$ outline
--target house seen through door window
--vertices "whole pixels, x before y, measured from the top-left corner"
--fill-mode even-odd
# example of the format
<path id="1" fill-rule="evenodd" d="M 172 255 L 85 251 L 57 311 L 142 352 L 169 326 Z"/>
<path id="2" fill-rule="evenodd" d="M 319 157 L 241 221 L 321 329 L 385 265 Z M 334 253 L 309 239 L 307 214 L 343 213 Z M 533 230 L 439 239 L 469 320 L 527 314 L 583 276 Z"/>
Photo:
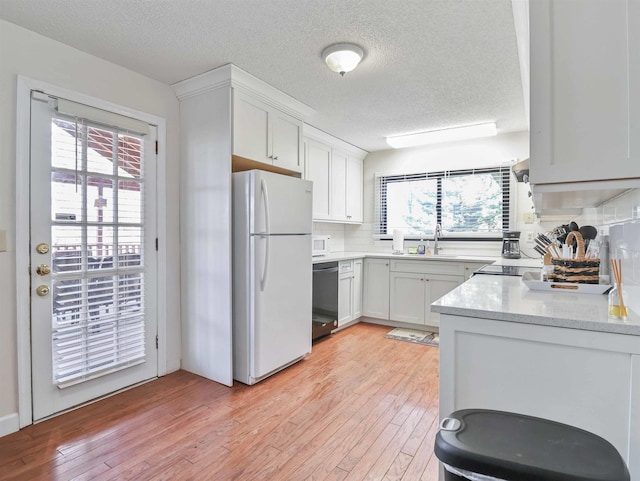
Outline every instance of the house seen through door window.
<path id="1" fill-rule="evenodd" d="M 52 119 L 51 132 L 51 198 L 52 220 L 51 232 L 53 324 L 53 381 L 62 387 L 145 360 L 144 252 L 143 248 L 144 196 L 143 145 L 140 137 L 104 127 L 83 123 L 60 116 Z"/>

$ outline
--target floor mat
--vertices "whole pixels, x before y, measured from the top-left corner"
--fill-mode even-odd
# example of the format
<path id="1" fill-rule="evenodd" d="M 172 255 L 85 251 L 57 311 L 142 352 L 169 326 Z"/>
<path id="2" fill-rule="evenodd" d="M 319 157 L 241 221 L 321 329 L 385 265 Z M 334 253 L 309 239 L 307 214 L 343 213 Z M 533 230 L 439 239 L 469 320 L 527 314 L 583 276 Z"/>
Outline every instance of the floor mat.
<path id="1" fill-rule="evenodd" d="M 439 334 L 434 332 L 414 330 L 401 328 L 395 328 L 384 337 L 386 338 L 410 342 L 425 345 L 439 347 Z"/>

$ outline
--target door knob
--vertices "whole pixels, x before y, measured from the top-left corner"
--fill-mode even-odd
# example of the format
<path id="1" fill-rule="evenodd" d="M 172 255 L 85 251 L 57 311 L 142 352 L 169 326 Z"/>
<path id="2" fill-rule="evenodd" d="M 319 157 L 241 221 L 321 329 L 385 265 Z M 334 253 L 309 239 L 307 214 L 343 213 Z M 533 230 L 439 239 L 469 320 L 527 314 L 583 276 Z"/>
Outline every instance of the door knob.
<path id="1" fill-rule="evenodd" d="M 47 286 L 45 285 L 41 285 L 36 288 L 36 292 L 38 296 L 43 297 L 49 294 L 50 290 L 51 289 Z"/>
<path id="2" fill-rule="evenodd" d="M 51 273 L 51 269 L 49 265 L 45 264 L 39 264 L 36 269 L 36 273 L 41 276 L 43 276 L 47 275 Z"/>
<path id="3" fill-rule="evenodd" d="M 41 243 L 36 246 L 36 251 L 40 254 L 47 254 L 49 251 L 49 245 L 45 243 Z"/>

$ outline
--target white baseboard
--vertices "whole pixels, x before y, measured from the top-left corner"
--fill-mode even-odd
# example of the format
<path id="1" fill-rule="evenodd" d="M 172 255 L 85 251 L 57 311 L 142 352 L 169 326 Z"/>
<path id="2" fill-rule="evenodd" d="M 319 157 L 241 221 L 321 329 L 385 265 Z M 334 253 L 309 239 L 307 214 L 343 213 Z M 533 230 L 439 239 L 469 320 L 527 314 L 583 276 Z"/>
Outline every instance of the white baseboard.
<path id="1" fill-rule="evenodd" d="M 0 417 L 0 437 L 5 435 L 10 434 L 19 430 L 19 420 L 18 413 L 15 413 Z"/>

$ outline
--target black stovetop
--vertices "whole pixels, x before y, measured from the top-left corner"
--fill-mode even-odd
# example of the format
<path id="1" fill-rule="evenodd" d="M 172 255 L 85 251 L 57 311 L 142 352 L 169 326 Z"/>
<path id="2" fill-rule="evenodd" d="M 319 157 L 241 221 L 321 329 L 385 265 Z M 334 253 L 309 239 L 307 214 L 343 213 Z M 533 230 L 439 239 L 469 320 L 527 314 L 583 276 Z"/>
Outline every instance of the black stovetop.
<path id="1" fill-rule="evenodd" d="M 501 275 L 510 276 L 522 276 L 524 272 L 532 272 L 539 271 L 539 268 L 531 267 L 520 266 L 504 265 L 487 265 L 480 268 L 473 273 L 475 274 Z"/>

